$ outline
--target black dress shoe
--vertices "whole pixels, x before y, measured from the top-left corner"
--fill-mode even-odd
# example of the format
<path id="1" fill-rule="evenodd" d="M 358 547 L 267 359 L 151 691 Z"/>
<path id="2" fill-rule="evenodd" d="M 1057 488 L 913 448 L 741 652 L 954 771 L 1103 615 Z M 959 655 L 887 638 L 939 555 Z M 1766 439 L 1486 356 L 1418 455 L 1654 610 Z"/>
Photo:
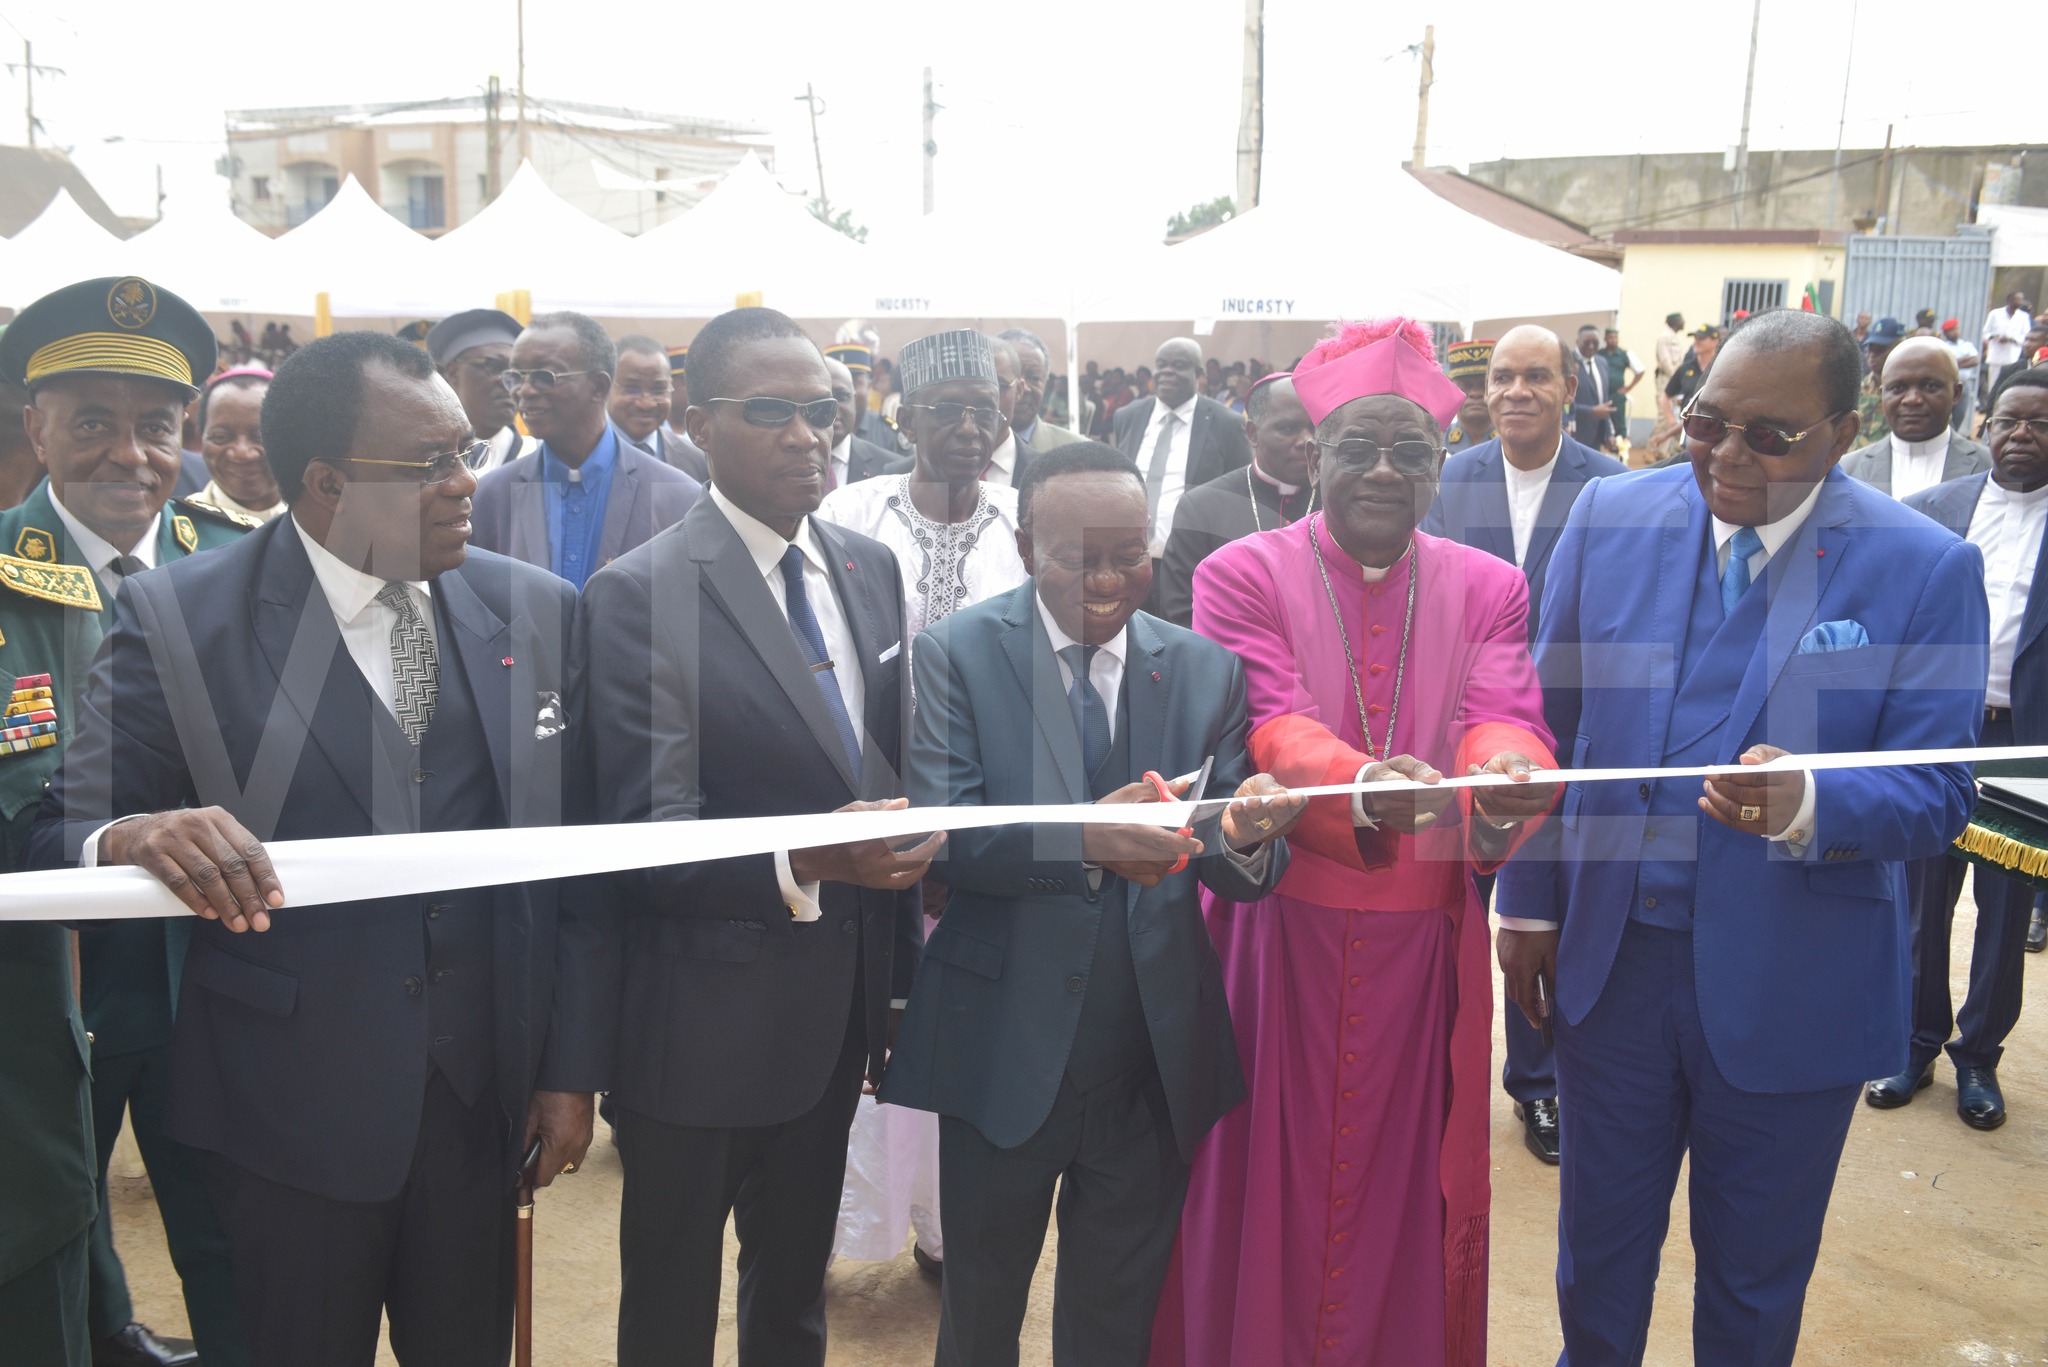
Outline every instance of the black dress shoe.
<path id="1" fill-rule="evenodd" d="M 1935 1066 L 1931 1060 L 1925 1067 L 1917 1070 L 1911 1068 L 1899 1074 L 1872 1081 L 1866 1085 L 1865 1099 L 1867 1104 L 1877 1109 L 1894 1109 L 1908 1104 L 1917 1092 L 1931 1085 Z"/>
<path id="2" fill-rule="evenodd" d="M 1961 1066 L 1956 1069 L 1958 1090 L 1957 1111 L 1964 1122 L 1973 1128 L 1984 1131 L 1994 1130 L 2003 1124 L 2006 1118 L 2005 1103 L 1993 1067 Z"/>
<path id="3" fill-rule="evenodd" d="M 2025 940 L 2025 950 L 2030 953 L 2040 953 L 2048 948 L 2048 913 L 2037 903 L 2032 910 L 2028 929 Z"/>
<path id="4" fill-rule="evenodd" d="M 933 1280 L 943 1281 L 943 1261 L 928 1254 L 921 1246 L 913 1244 L 914 1261 L 922 1273 Z"/>
<path id="5" fill-rule="evenodd" d="M 1526 1147 L 1542 1162 L 1554 1166 L 1560 1164 L 1560 1144 L 1557 1098 L 1550 1097 L 1515 1103 L 1515 1114 L 1523 1121 Z"/>
<path id="6" fill-rule="evenodd" d="M 115 1335 L 93 1341 L 91 1348 L 92 1367 L 198 1367 L 199 1357 L 192 1342 L 184 1339 L 160 1338 L 144 1325 L 132 1321 Z"/>

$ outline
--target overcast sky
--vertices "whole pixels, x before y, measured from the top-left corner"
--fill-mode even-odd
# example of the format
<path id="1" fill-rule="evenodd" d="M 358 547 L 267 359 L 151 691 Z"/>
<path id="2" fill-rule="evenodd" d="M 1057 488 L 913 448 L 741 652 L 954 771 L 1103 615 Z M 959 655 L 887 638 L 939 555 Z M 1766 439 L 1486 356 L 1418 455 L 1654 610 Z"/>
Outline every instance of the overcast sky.
<path id="1" fill-rule="evenodd" d="M 984 6 L 953 0 L 754 0 L 614 6 L 527 0 L 527 85 L 533 95 L 762 123 L 773 131 L 781 177 L 794 187 L 814 180 L 801 92 L 809 80 L 828 105 L 820 126 L 830 196 L 880 235 L 921 212 L 920 69 L 931 64 L 938 84 L 938 202 L 1052 213 L 1036 186 L 1056 187 L 1113 232 L 1157 232 L 1174 211 L 1234 190 L 1243 0 L 1055 0 Z M 1732 147 L 1740 129 L 1750 7 L 1737 1 L 1576 6 L 1467 0 L 1455 5 L 1266 0 L 1266 194 L 1300 193 L 1356 164 L 1404 160 L 1413 146 L 1417 62 L 1401 51 L 1437 24 L 1429 158 L 1456 166 L 1497 158 Z M 152 214 L 157 164 L 172 194 L 217 194 L 223 109 L 439 98 L 476 90 L 495 72 L 510 90 L 515 70 L 514 0 L 356 0 L 337 8 L 285 3 L 209 7 L 126 0 L 0 0 L 0 44 L 34 40 L 36 60 L 67 73 L 38 81 L 37 115 L 122 214 Z M 1948 21 L 1917 0 L 1764 0 L 1750 143 L 1756 148 L 1833 146 L 1842 105 L 1852 6 L 1858 13 L 1847 103 L 1847 146 L 1880 146 L 1890 122 L 1900 144 L 2048 141 L 2048 106 L 2035 73 L 2048 53 L 2048 16 L 2039 5 L 1955 6 Z M 0 72 L 0 140 L 21 139 L 21 76 Z"/>

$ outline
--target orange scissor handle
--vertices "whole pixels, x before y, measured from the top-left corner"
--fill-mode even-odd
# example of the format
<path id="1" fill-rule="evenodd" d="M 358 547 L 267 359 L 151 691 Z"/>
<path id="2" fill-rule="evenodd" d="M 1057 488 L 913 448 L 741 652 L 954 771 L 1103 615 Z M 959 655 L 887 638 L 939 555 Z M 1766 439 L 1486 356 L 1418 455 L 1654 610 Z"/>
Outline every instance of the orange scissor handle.
<path id="1" fill-rule="evenodd" d="M 1172 791 L 1169 781 L 1155 771 L 1147 771 L 1143 776 L 1143 780 L 1152 783 L 1162 803 L 1172 803 L 1180 800 Z M 1186 869 L 1190 861 L 1184 852 L 1168 872 L 1177 873 Z M 1181 827 L 1177 833 L 1184 838 L 1191 837 L 1192 827 Z"/>

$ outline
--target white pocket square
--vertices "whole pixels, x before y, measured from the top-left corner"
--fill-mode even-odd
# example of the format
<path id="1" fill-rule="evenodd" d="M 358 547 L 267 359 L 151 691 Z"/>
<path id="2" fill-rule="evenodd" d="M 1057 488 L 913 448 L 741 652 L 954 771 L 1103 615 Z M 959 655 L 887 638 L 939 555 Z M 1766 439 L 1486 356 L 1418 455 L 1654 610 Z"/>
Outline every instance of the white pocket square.
<path id="1" fill-rule="evenodd" d="M 535 740 L 545 740 L 558 734 L 565 728 L 566 720 L 559 696 L 555 691 L 543 691 L 538 694 L 539 706 L 536 719 Z"/>
<path id="2" fill-rule="evenodd" d="M 878 656 L 877 664 L 886 663 L 898 657 L 901 652 L 901 641 L 892 645 Z"/>

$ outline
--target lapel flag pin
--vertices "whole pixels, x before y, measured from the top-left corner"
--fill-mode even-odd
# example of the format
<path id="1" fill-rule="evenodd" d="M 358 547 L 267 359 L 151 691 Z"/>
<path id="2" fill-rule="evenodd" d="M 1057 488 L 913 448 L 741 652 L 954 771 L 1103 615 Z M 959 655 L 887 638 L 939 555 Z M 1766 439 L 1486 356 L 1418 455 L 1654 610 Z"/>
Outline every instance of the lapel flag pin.
<path id="1" fill-rule="evenodd" d="M 854 562 L 848 561 L 845 568 L 849 571 L 853 571 L 855 568 Z"/>
<path id="2" fill-rule="evenodd" d="M 1162 675 L 1157 671 L 1153 671 L 1151 675 L 1154 682 L 1162 682 Z"/>
<path id="3" fill-rule="evenodd" d="M 503 667 L 512 667 L 515 663 L 514 658 L 508 655 L 502 659 L 501 663 Z"/>

